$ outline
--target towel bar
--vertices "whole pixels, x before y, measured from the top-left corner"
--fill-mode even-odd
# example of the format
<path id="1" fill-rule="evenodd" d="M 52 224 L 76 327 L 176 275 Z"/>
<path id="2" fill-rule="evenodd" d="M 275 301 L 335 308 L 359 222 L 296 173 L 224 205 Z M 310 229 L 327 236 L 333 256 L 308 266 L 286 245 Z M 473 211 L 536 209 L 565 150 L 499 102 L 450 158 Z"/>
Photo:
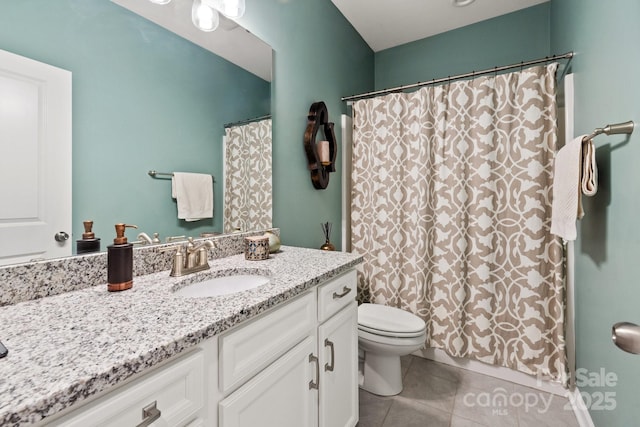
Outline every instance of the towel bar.
<path id="1" fill-rule="evenodd" d="M 607 135 L 618 134 L 629 134 L 633 133 L 635 125 L 633 121 L 626 121 L 628 122 L 619 123 L 608 125 L 602 128 L 596 128 L 593 133 L 592 133 L 583 139 L 583 142 L 586 142 L 603 133 Z"/>
<path id="2" fill-rule="evenodd" d="M 155 170 L 149 170 L 148 173 L 148 175 L 154 178 L 155 178 L 159 175 L 171 177 L 175 174 L 171 173 L 159 172 Z M 212 178 L 214 183 L 216 182 L 215 178 L 213 176 Z"/>

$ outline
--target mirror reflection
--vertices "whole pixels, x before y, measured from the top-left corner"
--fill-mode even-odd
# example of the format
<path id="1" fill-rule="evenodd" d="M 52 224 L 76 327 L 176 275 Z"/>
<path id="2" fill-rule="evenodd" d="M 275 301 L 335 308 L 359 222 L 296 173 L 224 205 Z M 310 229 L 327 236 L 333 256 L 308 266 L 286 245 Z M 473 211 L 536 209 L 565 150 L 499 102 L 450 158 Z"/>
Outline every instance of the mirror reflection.
<path id="1" fill-rule="evenodd" d="M 84 232 L 83 221 L 92 220 L 95 237 L 100 238 L 102 251 L 113 241 L 115 223 L 137 224 L 138 230 L 126 232 L 130 241 L 136 240 L 140 232 L 164 242 L 168 237 L 223 232 L 224 200 L 224 125 L 270 114 L 270 55 L 249 54 L 249 59 L 268 56 L 267 73 L 262 59 L 257 67 L 237 58 L 226 59 L 210 51 L 215 44 L 233 52 L 244 52 L 242 38 L 249 37 L 265 44 L 231 21 L 222 22 L 215 32 L 200 34 L 191 24 L 189 16 L 185 31 L 216 38 L 215 42 L 184 39 L 188 34 L 176 35 L 181 31 L 162 27 L 160 13 L 179 13 L 184 2 L 176 0 L 162 7 L 142 0 L 109 2 L 98 0 L 12 0 L 0 3 L 0 49 L 64 69 L 72 73 L 72 224 L 67 244 L 74 248 Z M 176 202 L 171 196 L 171 179 L 153 179 L 148 174 L 149 170 L 205 173 L 214 176 L 214 218 L 187 223 L 177 218 Z M 142 16 L 145 12 L 128 10 L 126 2 L 153 7 L 145 20 Z M 253 227 L 252 222 L 232 221 L 227 229 Z M 1 240 L 0 245 L 12 245 Z"/>

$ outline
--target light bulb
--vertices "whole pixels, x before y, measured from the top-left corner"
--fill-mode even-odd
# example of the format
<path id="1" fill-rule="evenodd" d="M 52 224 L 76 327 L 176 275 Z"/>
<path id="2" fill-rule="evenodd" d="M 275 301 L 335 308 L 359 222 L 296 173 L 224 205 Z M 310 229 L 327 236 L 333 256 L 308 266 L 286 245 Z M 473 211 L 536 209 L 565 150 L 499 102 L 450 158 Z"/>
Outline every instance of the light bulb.
<path id="1" fill-rule="evenodd" d="M 148 0 L 155 4 L 163 5 L 167 4 L 172 0 Z"/>
<path id="2" fill-rule="evenodd" d="M 451 1 L 454 6 L 461 7 L 467 6 L 474 2 L 476 0 L 451 0 Z"/>
<path id="3" fill-rule="evenodd" d="M 219 16 L 216 10 L 203 3 L 203 0 L 194 0 L 192 7 L 192 23 L 199 29 L 206 32 L 214 31 L 219 26 Z"/>
<path id="4" fill-rule="evenodd" d="M 232 19 L 236 19 L 242 17 L 245 12 L 245 0 L 205 0 L 205 3 L 209 5 L 217 10 L 221 13 L 228 18 Z"/>

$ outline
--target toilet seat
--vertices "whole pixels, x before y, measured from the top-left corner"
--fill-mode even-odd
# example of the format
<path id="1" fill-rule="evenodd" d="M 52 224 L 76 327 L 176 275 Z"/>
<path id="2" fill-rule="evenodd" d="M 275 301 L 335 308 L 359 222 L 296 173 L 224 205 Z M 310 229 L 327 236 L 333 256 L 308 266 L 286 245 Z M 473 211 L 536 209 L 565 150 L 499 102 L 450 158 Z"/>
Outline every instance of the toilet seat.
<path id="1" fill-rule="evenodd" d="M 372 334 L 359 328 L 358 333 L 358 337 L 361 347 L 367 347 L 362 345 L 362 340 L 368 341 L 372 343 L 390 346 L 393 348 L 393 352 L 405 347 L 416 347 L 416 349 L 423 346 L 426 339 L 426 331 L 423 331 L 422 333 L 412 337 L 399 337 L 387 335 Z"/>
<path id="2" fill-rule="evenodd" d="M 417 316 L 404 310 L 393 307 L 376 304 L 365 303 L 358 306 L 358 329 L 367 333 L 386 337 L 411 338 L 420 336 L 424 334 L 426 329 L 425 322 Z"/>
<path id="3" fill-rule="evenodd" d="M 358 325 L 358 330 L 366 332 L 370 334 L 382 336 L 402 338 L 411 338 L 419 336 L 424 334 L 426 328 L 423 328 L 422 330 L 414 332 L 407 332 L 387 331 L 370 328 L 362 325 Z"/>

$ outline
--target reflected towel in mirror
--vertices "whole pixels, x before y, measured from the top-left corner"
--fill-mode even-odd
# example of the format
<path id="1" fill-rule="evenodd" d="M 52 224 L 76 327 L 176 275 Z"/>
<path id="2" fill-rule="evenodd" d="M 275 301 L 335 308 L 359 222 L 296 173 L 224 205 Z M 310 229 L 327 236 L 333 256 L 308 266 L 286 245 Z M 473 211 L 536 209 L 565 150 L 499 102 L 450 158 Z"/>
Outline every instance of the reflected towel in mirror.
<path id="1" fill-rule="evenodd" d="M 188 221 L 196 221 L 201 219 L 213 217 L 213 177 L 208 174 L 174 172 L 172 179 L 172 196 L 177 202 L 178 218 Z"/>

